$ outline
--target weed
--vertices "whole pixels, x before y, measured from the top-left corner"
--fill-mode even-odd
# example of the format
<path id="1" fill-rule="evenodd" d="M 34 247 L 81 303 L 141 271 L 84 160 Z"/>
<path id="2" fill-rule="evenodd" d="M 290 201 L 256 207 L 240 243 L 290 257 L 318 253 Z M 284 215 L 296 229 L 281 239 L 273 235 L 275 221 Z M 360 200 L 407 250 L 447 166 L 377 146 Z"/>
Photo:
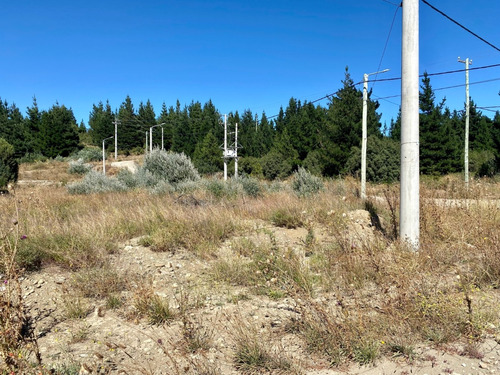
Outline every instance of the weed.
<path id="1" fill-rule="evenodd" d="M 89 325 L 85 323 L 78 327 L 77 327 L 76 331 L 71 331 L 71 338 L 70 342 L 73 343 L 77 343 L 85 341 L 88 337 L 90 333 L 90 327 Z"/>
<path id="2" fill-rule="evenodd" d="M 22 273 L 15 261 L 18 247 L 19 231 L 19 210 L 15 202 L 15 218 L 11 223 L 10 233 L 14 233 L 13 237 L 0 232 L 0 271 L 0 310 L 0 373 L 24 373 L 31 369 L 41 369 L 42 360 L 34 330 L 34 325 L 24 301 L 20 281 Z M 31 365 L 33 360 L 35 364 Z"/>
<path id="3" fill-rule="evenodd" d="M 120 297 L 113 294 L 111 294 L 107 296 L 106 303 L 106 307 L 109 309 L 116 309 L 120 308 L 123 304 L 123 300 Z"/>
<path id="4" fill-rule="evenodd" d="M 133 304 L 139 316 L 147 318 L 149 323 L 153 325 L 157 325 L 166 323 L 174 318 L 174 315 L 170 308 L 168 301 L 164 298 L 154 293 L 150 287 L 141 287 L 136 292 L 133 300 Z"/>
<path id="5" fill-rule="evenodd" d="M 367 339 L 356 344 L 353 348 L 353 360 L 358 363 L 362 365 L 366 365 L 372 363 L 376 360 L 379 355 L 379 345 L 377 342 Z"/>
<path id="6" fill-rule="evenodd" d="M 288 229 L 293 229 L 299 227 L 303 225 L 299 212 L 290 208 L 281 208 L 283 209 L 278 209 L 273 212 L 270 219 L 273 225 L 280 227 L 284 227 Z"/>
<path id="7" fill-rule="evenodd" d="M 274 353 L 266 347 L 266 342 L 258 333 L 255 328 L 249 326 L 242 321 L 238 321 L 235 328 L 235 336 L 234 338 L 236 346 L 234 356 L 234 364 L 237 369 L 243 371 L 271 371 L 276 370 L 287 371 L 291 369 L 292 365 L 289 359 L 285 357 L 282 353 Z"/>
<path id="8" fill-rule="evenodd" d="M 125 287 L 125 282 L 124 278 L 108 266 L 101 266 L 103 267 L 86 268 L 81 270 L 75 274 L 72 281 L 72 285 L 74 289 L 80 292 L 83 297 L 94 298 L 106 298 L 115 293 L 122 291 Z"/>
<path id="9" fill-rule="evenodd" d="M 72 296 L 65 294 L 62 299 L 63 309 L 66 319 L 82 319 L 86 317 L 90 313 L 91 309 L 86 300 L 82 298 Z"/>

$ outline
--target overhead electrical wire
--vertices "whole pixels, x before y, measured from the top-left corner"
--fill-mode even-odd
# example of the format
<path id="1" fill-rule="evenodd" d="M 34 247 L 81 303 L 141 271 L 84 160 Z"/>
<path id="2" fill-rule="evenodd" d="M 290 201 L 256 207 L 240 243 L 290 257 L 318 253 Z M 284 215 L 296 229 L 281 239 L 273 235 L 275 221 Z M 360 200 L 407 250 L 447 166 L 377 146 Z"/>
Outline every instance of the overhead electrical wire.
<path id="1" fill-rule="evenodd" d="M 438 91 L 455 88 L 462 87 L 466 86 L 466 84 L 458 84 L 460 85 L 456 85 L 438 88 L 433 88 L 433 91 Z M 494 78 L 492 79 L 468 83 L 470 84 L 468 85 L 473 85 L 478 84 L 487 83 L 500 80 L 500 78 Z M 398 95 L 394 95 L 382 97 L 377 97 L 377 100 L 383 100 L 392 98 L 401 97 L 401 94 L 396 94 Z"/>
<path id="2" fill-rule="evenodd" d="M 497 47 L 455 20 L 440 10 L 435 7 L 426 0 L 422 0 L 425 4 L 474 36 L 490 46 L 500 52 L 500 48 Z M 397 4 L 387 0 L 381 0 L 398 7 L 394 15 L 387 40 L 386 41 L 380 62 L 377 70 L 379 70 L 385 53 L 386 49 L 392 30 L 397 13 L 400 7 L 402 7 L 403 3 Z M 455 70 L 441 72 L 429 73 L 419 75 L 420 78 L 424 77 L 425 75 L 429 77 L 450 74 L 465 72 L 467 69 L 459 69 Z M 392 77 L 394 78 L 376 79 L 370 81 L 374 84 L 377 82 L 385 82 L 401 80 L 401 77 Z M 479 70 L 496 67 L 500 67 L 500 63 L 491 65 L 469 68 L 468 71 Z M 341 90 L 338 90 L 332 94 L 328 94 L 320 98 L 314 100 L 308 103 L 315 103 L 334 96 Z M 435 91 L 465 86 L 464 84 L 435 89 Z M 493 79 L 471 83 L 470 85 L 500 80 L 500 78 Z M 377 99 L 384 100 L 399 97 L 402 95 L 393 95 L 380 98 Z M 363 84 L 363 80 L 352 85 L 354 86 Z M 274 118 L 280 115 L 274 115 L 267 118 L 270 119 Z"/>
<path id="3" fill-rule="evenodd" d="M 397 14 L 401 5 L 397 7 L 393 17 L 392 21 L 387 38 L 385 43 L 380 61 L 377 70 L 377 74 L 375 75 L 375 79 L 371 82 L 374 82 L 372 86 L 372 89 L 375 85 L 376 80 L 377 82 L 378 72 L 380 71 L 383 59 L 384 58 L 388 43 L 390 39 L 390 38 Z"/>
<path id="4" fill-rule="evenodd" d="M 427 1 L 426 0 L 422 0 L 423 3 L 427 5 L 431 8 L 451 21 L 472 35 L 485 43 L 496 50 L 500 52 L 500 48 L 497 47 L 469 29 L 443 12 L 432 5 Z"/>
<path id="5" fill-rule="evenodd" d="M 386 0 L 381 0 L 383 1 L 390 4 L 395 6 L 400 7 L 402 6 L 402 3 L 399 4 L 391 2 L 392 1 Z"/>
<path id="6" fill-rule="evenodd" d="M 466 71 L 466 69 L 456 69 L 458 70 L 443 71 L 445 72 L 428 73 L 419 75 L 420 79 L 426 75 L 429 77 L 457 73 L 461 73 Z M 475 70 L 479 70 L 496 67 L 500 67 L 500 63 L 498 64 L 494 64 L 483 66 L 477 67 L 473 67 L 473 68 L 469 67 L 469 71 Z M 401 80 L 401 77 L 395 77 L 391 78 L 381 79 L 375 80 L 378 82 L 385 82 L 392 81 Z"/>

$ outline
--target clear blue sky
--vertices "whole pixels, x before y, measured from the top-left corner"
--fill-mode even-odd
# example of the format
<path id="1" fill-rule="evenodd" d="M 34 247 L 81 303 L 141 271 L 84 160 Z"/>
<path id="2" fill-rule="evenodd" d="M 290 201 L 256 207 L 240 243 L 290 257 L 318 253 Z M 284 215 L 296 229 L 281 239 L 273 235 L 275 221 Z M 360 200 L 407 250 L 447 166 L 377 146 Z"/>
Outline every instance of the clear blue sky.
<path id="1" fill-rule="evenodd" d="M 228 1 L 92 0 L 61 1 L 57 0 L 2 0 L 0 29 L 0 97 L 19 106 L 24 113 L 35 95 L 41 109 L 48 109 L 57 102 L 73 109 L 76 119 L 87 123 L 92 104 L 109 99 L 112 109 L 118 108 L 126 95 L 130 95 L 135 106 L 150 99 L 158 116 L 162 103 L 173 106 L 178 98 L 183 106 L 194 100 L 203 104 L 210 99 L 221 112 L 250 110 L 260 115 L 264 110 L 268 116 L 277 114 L 281 106 L 286 107 L 290 97 L 311 101 L 338 90 L 347 65 L 354 82 L 361 81 L 364 74 L 378 70 L 398 0 L 311 0 L 307 1 L 283 0 Z M 500 63 L 500 53 L 474 37 L 420 2 L 420 70 L 431 73 L 465 68 L 457 60 L 457 56 L 472 58 L 474 67 Z M 432 4 L 496 46 L 500 46 L 499 16 L 500 1 L 484 0 L 427 0 Z M 400 77 L 402 10 L 399 8 L 380 69 L 392 69 L 378 78 Z M 500 80 L 471 86 L 471 96 L 479 106 L 500 106 Z M 437 100 L 446 97 L 450 109 L 463 109 L 465 87 L 436 91 Z M 431 84 L 435 89 L 465 83 L 465 73 L 431 77 Z M 376 97 L 385 97 L 400 94 L 400 82 L 370 84 Z M 397 115 L 400 97 L 380 101 L 383 120 L 388 122 Z M 500 79 L 500 67 L 471 71 L 470 82 Z"/>

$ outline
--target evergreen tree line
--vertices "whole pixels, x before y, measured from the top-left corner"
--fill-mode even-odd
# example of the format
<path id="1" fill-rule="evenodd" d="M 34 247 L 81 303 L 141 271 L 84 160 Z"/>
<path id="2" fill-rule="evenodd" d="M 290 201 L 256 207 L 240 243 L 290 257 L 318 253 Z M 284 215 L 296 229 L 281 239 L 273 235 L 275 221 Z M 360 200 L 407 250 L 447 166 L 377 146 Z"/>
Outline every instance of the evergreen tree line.
<path id="1" fill-rule="evenodd" d="M 162 124 L 165 149 L 188 155 L 201 173 L 215 173 L 223 169 L 222 149 L 224 130 L 221 114 L 210 100 L 204 104 L 193 102 L 182 107 L 179 101 L 173 106 L 162 105 L 160 113 L 156 113 L 149 100 L 135 108 L 128 95 L 118 109 L 113 111 L 108 101 L 94 104 L 89 116 L 88 129 L 82 124 L 78 126 L 71 109 L 57 103 L 47 111 L 39 111 L 35 98 L 24 116 L 16 106 L 0 100 L 0 136 L 14 147 L 16 157 L 21 158 L 28 154 L 40 154 L 47 157 L 67 156 L 81 148 L 84 142 L 100 147 L 103 139 L 114 135 L 115 121 L 118 125 L 118 150 L 122 153 L 142 153 L 146 144 L 146 132 L 154 125 Z M 325 107 L 291 98 L 286 109 L 281 108 L 278 115 L 269 120 L 264 112 L 260 117 L 249 111 L 228 113 L 228 147 L 233 148 L 235 127 L 238 123 L 238 153 L 240 170 L 248 174 L 261 175 L 269 179 L 284 178 L 301 166 L 318 175 L 331 176 L 359 173 L 362 118 L 362 91 L 356 88 L 346 68 L 342 86 Z M 420 103 L 420 164 L 422 174 L 444 174 L 463 171 L 465 111 L 449 111 L 444 100 L 437 104 L 428 76 L 424 76 L 421 86 Z M 400 150 L 399 144 L 401 124 L 400 117 L 392 121 L 388 129 L 382 129 L 377 101 L 372 100 L 369 92 L 368 116 L 367 179 L 375 182 L 397 180 L 399 176 Z M 472 100 L 470 108 L 470 170 L 480 175 L 492 175 L 500 170 L 500 112 L 497 112 L 493 120 L 483 115 Z M 153 130 L 153 147 L 160 147 L 162 142 L 160 126 Z M 114 147 L 111 141 L 107 147 Z"/>

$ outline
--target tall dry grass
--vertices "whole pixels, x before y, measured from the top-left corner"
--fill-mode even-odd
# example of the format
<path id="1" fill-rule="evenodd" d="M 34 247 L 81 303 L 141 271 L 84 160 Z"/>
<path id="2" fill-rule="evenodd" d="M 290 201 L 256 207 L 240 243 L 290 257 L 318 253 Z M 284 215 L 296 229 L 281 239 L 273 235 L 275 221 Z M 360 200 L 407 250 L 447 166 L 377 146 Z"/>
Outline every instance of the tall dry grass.
<path id="1" fill-rule="evenodd" d="M 307 351 L 327 359 L 332 366 L 352 361 L 368 363 L 385 354 L 412 358 L 418 342 L 440 345 L 462 340 L 468 344 L 475 343 L 487 334 L 496 332 L 498 324 L 498 299 L 496 291 L 500 284 L 500 215 L 499 211 L 500 185 L 486 181 L 474 182 L 467 191 L 455 175 L 439 180 L 423 180 L 421 188 L 421 247 L 418 253 L 408 252 L 397 240 L 398 204 L 398 186 L 369 186 L 370 205 L 360 200 L 357 180 L 350 179 L 326 181 L 324 190 L 311 197 L 299 197 L 289 189 L 263 193 L 254 197 L 237 194 L 221 197 L 208 190 L 199 189 L 189 193 L 190 200 L 176 194 L 159 196 L 139 191 L 78 196 L 68 195 L 64 188 L 22 188 L 13 195 L 0 198 L 0 230 L 18 243 L 17 259 L 22 268 L 35 269 L 51 263 L 75 271 L 82 279 L 104 274 L 92 270 L 109 270 L 107 256 L 116 251 L 120 242 L 142 235 L 142 242 L 155 251 L 189 251 L 212 262 L 211 278 L 244 289 L 246 294 L 280 300 L 286 297 L 294 300 L 300 314 L 286 328 L 303 344 Z M 298 226 L 307 229 L 308 237 L 303 240 L 304 253 L 279 243 L 274 234 L 277 227 L 284 231 Z M 258 232 L 269 236 L 267 244 L 256 244 L 249 238 L 234 245 L 234 258 L 216 259 L 218 247 L 234 237 L 250 237 Z M 380 230 L 362 229 L 357 233 L 349 221 L 349 212 L 369 209 L 373 224 L 378 221 Z M 254 363 L 248 355 L 256 355 L 264 369 L 270 362 L 251 347 L 242 350 L 236 366 Z M 121 285 L 111 291 L 104 289 L 91 298 L 107 297 L 120 292 Z M 18 234 L 9 231 L 11 219 L 18 216 Z M 315 231 L 321 230 L 326 240 L 316 242 Z M 161 305 L 159 316 L 174 320 Z"/>

